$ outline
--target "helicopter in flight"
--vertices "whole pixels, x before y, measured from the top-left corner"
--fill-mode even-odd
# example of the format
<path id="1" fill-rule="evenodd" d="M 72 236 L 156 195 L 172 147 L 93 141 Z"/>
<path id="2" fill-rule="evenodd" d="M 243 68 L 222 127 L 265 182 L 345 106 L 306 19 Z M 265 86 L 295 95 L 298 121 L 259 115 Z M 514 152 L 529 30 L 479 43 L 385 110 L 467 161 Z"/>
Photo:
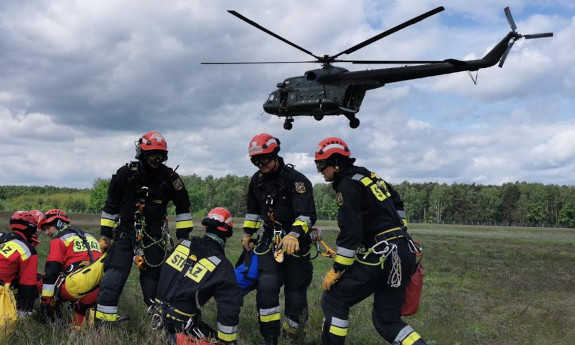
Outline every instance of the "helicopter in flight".
<path id="1" fill-rule="evenodd" d="M 271 92 L 263 105 L 264 111 L 272 115 L 285 118 L 284 129 L 289 130 L 293 128 L 294 116 L 313 116 L 315 120 L 320 121 L 327 115 L 343 115 L 348 119 L 350 128 L 357 128 L 361 121 L 355 116 L 359 111 L 366 91 L 382 87 L 387 84 L 397 82 L 465 71 L 470 72 L 493 66 L 499 62 L 499 67 L 502 67 L 514 43 L 521 38 L 529 39 L 547 37 L 552 37 L 554 33 L 544 33 L 524 35 L 517 32 L 517 28 L 508 6 L 503 11 L 512 30 L 481 59 L 469 60 L 446 59 L 437 61 L 399 60 L 346 60 L 337 58 L 344 54 L 350 54 L 381 39 L 444 10 L 443 5 L 389 29 L 337 54 L 319 56 L 278 35 L 235 11 L 228 9 L 229 13 L 264 32 L 301 51 L 316 59 L 308 61 L 242 62 L 201 62 L 208 65 L 223 64 L 263 64 L 286 63 L 320 63 L 322 68 L 306 71 L 303 76 L 290 77 L 277 84 L 277 89 Z M 405 66 L 361 71 L 352 71 L 333 65 L 334 63 L 371 64 L 400 64 Z"/>

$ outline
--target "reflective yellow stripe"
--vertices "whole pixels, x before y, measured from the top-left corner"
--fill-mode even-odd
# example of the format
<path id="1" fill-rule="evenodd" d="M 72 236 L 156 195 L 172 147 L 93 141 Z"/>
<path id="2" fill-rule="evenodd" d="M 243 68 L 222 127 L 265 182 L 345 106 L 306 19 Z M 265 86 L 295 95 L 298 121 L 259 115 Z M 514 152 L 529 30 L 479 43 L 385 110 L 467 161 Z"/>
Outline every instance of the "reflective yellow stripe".
<path id="1" fill-rule="evenodd" d="M 96 311 L 95 316 L 97 319 L 107 321 L 116 321 L 117 319 L 117 314 L 115 313 L 111 314 L 103 313 L 99 311 Z"/>
<path id="2" fill-rule="evenodd" d="M 114 220 L 103 218 L 101 218 L 101 220 L 100 225 L 103 226 L 110 227 L 112 228 L 116 226 L 116 222 Z"/>
<path id="3" fill-rule="evenodd" d="M 294 227 L 301 226 L 305 233 L 309 232 L 308 223 L 300 220 L 296 220 L 293 224 L 292 226 Z"/>
<path id="4" fill-rule="evenodd" d="M 370 184 L 374 182 L 368 177 L 365 177 L 360 180 L 364 185 L 364 186 L 368 186 Z"/>
<path id="5" fill-rule="evenodd" d="M 199 263 L 205 267 L 210 271 L 214 271 L 215 267 L 216 267 L 211 261 L 206 258 L 204 258 L 200 260 Z"/>
<path id="6" fill-rule="evenodd" d="M 243 227 L 246 228 L 259 229 L 261 222 L 259 221 L 251 221 L 248 220 L 244 221 Z"/>
<path id="7" fill-rule="evenodd" d="M 336 262 L 343 265 L 348 266 L 352 265 L 354 263 L 355 257 L 354 258 L 350 258 L 339 255 L 336 255 L 335 259 L 335 263 Z"/>
<path id="8" fill-rule="evenodd" d="M 413 332 L 401 342 L 401 345 L 411 345 L 421 338 L 419 334 L 417 332 Z"/>
<path id="9" fill-rule="evenodd" d="M 224 341 L 228 342 L 235 341 L 237 337 L 237 333 L 229 334 L 224 333 L 220 331 L 218 331 L 218 338 Z"/>
<path id="10" fill-rule="evenodd" d="M 342 328 L 332 325 L 330 325 L 330 327 L 329 332 L 333 334 L 338 336 L 345 337 L 347 334 L 347 328 Z"/>
<path id="11" fill-rule="evenodd" d="M 45 297 L 53 297 L 54 295 L 54 290 L 47 290 L 43 289 L 42 292 L 42 296 Z"/>
<path id="12" fill-rule="evenodd" d="M 176 224 L 176 229 L 189 228 L 193 228 L 194 224 L 193 225 L 193 220 L 188 220 L 186 221 L 177 221 Z"/>
<path id="13" fill-rule="evenodd" d="M 280 320 L 280 313 L 273 313 L 275 314 L 265 315 L 260 315 L 260 321 L 263 322 L 269 322 L 276 321 Z"/>

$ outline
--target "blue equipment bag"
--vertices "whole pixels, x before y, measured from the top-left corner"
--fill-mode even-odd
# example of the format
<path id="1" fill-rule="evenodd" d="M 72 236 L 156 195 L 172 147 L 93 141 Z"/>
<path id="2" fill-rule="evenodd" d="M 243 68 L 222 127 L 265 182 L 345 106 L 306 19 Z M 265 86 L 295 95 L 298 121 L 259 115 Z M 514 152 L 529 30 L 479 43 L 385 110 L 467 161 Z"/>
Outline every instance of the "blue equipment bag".
<path id="1" fill-rule="evenodd" d="M 257 287 L 258 279 L 258 255 L 254 253 L 254 250 L 248 252 L 244 250 L 240 256 L 236 264 L 235 272 L 237 283 L 242 291 L 242 295 L 244 296 Z"/>

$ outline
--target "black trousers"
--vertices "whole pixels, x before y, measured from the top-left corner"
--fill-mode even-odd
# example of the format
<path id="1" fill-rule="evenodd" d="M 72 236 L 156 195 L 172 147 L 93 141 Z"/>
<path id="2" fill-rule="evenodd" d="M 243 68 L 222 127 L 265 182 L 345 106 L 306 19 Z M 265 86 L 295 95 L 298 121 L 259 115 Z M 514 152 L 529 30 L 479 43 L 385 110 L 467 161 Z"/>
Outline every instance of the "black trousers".
<path id="1" fill-rule="evenodd" d="M 378 333 L 391 344 L 407 325 L 401 318 L 401 313 L 405 292 L 405 288 L 410 277 L 410 273 L 414 271 L 416 260 L 415 255 L 410 252 L 405 240 L 401 239 L 397 243 L 399 256 L 401 260 L 401 286 L 394 288 L 387 283 L 391 270 L 391 257 L 386 258 L 383 270 L 380 265 L 370 266 L 356 261 L 328 291 L 324 291 L 321 304 L 324 315 L 324 321 L 321 339 L 321 345 L 335 344 L 340 345 L 344 344 L 348 329 L 349 315 L 350 308 L 373 294 L 374 298 L 372 313 L 372 321 Z M 375 255 L 371 254 L 370 260 L 376 261 Z"/>
<path id="2" fill-rule="evenodd" d="M 100 284 L 100 291 L 98 297 L 98 305 L 109 306 L 117 306 L 121 294 L 131 270 L 133 264 L 134 250 L 136 241 L 134 230 L 128 231 L 120 232 L 112 244 L 104 263 L 104 275 Z M 160 274 L 161 263 L 165 255 L 165 251 L 163 247 L 159 245 L 152 245 L 144 249 L 144 254 L 147 261 L 153 266 L 158 265 L 158 267 L 147 266 L 146 270 L 140 272 L 139 278 L 145 304 L 149 306 L 154 298 Z M 159 234 L 149 234 L 143 238 L 143 243 L 144 247 L 148 246 L 152 242 L 161 239 L 161 233 Z"/>
<path id="3" fill-rule="evenodd" d="M 258 257 L 258 267 L 259 279 L 256 300 L 258 310 L 260 315 L 259 320 L 260 332 L 264 338 L 278 338 L 280 334 L 281 324 L 279 309 L 279 298 L 281 286 L 284 285 L 285 305 L 285 316 L 290 320 L 298 325 L 303 327 L 303 323 L 307 320 L 308 306 L 307 297 L 307 289 L 311 283 L 313 272 L 313 267 L 308 255 L 299 257 L 285 254 L 283 263 L 279 263 L 274 260 L 272 249 L 266 253 Z M 261 252 L 266 250 L 260 247 L 255 252 Z M 302 251 L 306 254 L 307 250 Z"/>

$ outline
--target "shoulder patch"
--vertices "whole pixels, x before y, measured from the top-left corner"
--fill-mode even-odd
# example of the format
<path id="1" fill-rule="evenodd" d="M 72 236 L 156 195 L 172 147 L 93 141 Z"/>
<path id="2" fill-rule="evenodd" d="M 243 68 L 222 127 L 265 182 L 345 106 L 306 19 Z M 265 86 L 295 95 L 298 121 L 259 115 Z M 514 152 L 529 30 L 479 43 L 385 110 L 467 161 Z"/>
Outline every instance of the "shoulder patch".
<path id="1" fill-rule="evenodd" d="M 339 191 L 336 195 L 336 201 L 338 205 L 338 206 L 342 206 L 344 202 L 342 193 L 340 192 Z"/>
<path id="2" fill-rule="evenodd" d="M 178 177 L 172 182 L 173 184 L 173 186 L 176 191 L 180 191 L 183 187 L 184 185 L 182 179 Z"/>
<path id="3" fill-rule="evenodd" d="M 295 191 L 300 194 L 302 194 L 306 193 L 306 187 L 304 182 L 295 182 Z"/>

